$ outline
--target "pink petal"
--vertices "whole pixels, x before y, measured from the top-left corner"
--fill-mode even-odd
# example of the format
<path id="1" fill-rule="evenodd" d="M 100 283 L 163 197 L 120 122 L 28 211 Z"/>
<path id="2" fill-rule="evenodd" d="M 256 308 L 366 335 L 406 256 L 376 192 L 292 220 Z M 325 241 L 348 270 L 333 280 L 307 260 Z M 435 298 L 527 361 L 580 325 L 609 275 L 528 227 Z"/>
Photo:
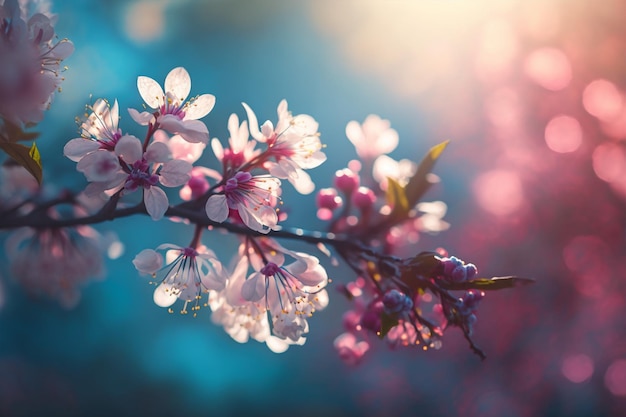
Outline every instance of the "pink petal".
<path id="1" fill-rule="evenodd" d="M 105 182 L 109 180 L 119 171 L 120 167 L 118 159 L 112 152 L 101 150 L 86 155 L 77 163 L 77 170 L 85 175 L 88 181 L 93 182 Z"/>
<path id="2" fill-rule="evenodd" d="M 164 186 L 171 187 L 179 186 L 185 184 L 190 178 L 190 172 L 192 168 L 192 165 L 185 161 L 179 160 L 172 160 L 165 163 L 159 173 L 160 177 L 159 180 Z"/>
<path id="3" fill-rule="evenodd" d="M 132 164 L 139 160 L 143 157 L 143 152 L 141 143 L 138 138 L 130 135 L 126 135 L 121 137 L 115 147 L 115 153 L 124 160 L 125 163 Z"/>
<path id="4" fill-rule="evenodd" d="M 167 210 L 169 206 L 168 198 L 163 190 L 158 187 L 154 186 L 144 190 L 144 202 L 147 211 L 151 218 L 156 221 L 161 219 Z"/>
<path id="5" fill-rule="evenodd" d="M 163 103 L 164 97 L 164 93 L 162 88 L 156 81 L 151 78 L 144 76 L 139 76 L 137 80 L 137 84 L 138 90 L 142 98 L 146 104 L 150 107 L 154 109 L 158 109 Z"/>
<path id="6" fill-rule="evenodd" d="M 204 123 L 198 120 L 187 120 L 181 121 L 176 116 L 169 114 L 159 117 L 159 122 L 162 128 L 170 132 L 170 133 L 179 134 L 181 137 L 189 142 L 196 143 L 200 142 L 206 144 L 209 138 L 208 129 Z"/>
<path id="7" fill-rule="evenodd" d="M 241 290 L 241 294 L 242 298 L 248 301 L 255 302 L 261 300 L 265 294 L 265 282 L 266 278 L 260 273 L 253 273 L 243 284 Z"/>
<path id="8" fill-rule="evenodd" d="M 208 218 L 212 220 L 220 223 L 225 221 L 228 218 L 229 212 L 228 206 L 225 195 L 212 195 L 208 200 L 205 206 L 205 208 Z"/>
<path id="9" fill-rule="evenodd" d="M 152 274 L 162 268 L 163 264 L 163 256 L 159 253 L 151 249 L 144 249 L 138 254 L 137 254 L 132 262 L 135 267 L 138 271 L 143 273 Z"/>
<path id="10" fill-rule="evenodd" d="M 64 147 L 63 153 L 66 157 L 75 162 L 77 162 L 81 159 L 87 154 L 97 150 L 101 147 L 98 142 L 92 140 L 81 138 L 77 138 L 69 141 Z"/>
<path id="11" fill-rule="evenodd" d="M 146 150 L 144 157 L 148 163 L 162 163 L 171 160 L 171 153 L 169 147 L 165 143 L 159 142 L 152 142 Z"/>
<path id="12" fill-rule="evenodd" d="M 132 119 L 137 123 L 143 126 L 145 126 L 149 124 L 153 119 L 154 118 L 153 114 L 146 111 L 140 113 L 136 110 L 129 107 L 128 111 Z"/>
<path id="13" fill-rule="evenodd" d="M 178 67 L 170 71 L 167 76 L 164 84 L 166 93 L 171 93 L 182 103 L 187 97 L 191 89 L 191 82 L 190 77 L 187 71 L 182 67 Z"/>

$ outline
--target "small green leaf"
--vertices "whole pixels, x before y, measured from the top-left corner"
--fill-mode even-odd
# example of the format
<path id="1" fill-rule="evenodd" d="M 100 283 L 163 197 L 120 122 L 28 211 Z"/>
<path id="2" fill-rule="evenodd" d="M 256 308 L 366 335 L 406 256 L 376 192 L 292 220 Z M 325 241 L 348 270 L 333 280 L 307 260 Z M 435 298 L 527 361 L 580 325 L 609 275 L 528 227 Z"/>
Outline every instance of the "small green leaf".
<path id="1" fill-rule="evenodd" d="M 492 290 L 497 290 L 531 284 L 535 282 L 533 279 L 511 276 L 504 276 L 506 277 L 478 278 L 463 282 L 447 282 L 441 286 L 444 288 L 451 290 L 461 290 L 478 289 L 487 291 Z"/>
<path id="2" fill-rule="evenodd" d="M 435 164 L 447 146 L 450 141 L 445 141 L 432 147 L 421 161 L 415 173 L 404 188 L 408 206 L 412 208 L 416 205 L 424 194 L 432 184 L 433 182 L 427 179 Z"/>
<path id="3" fill-rule="evenodd" d="M 381 329 L 377 334 L 380 339 L 383 339 L 393 327 L 397 325 L 399 321 L 397 315 L 390 315 L 383 312 L 381 315 Z"/>
<path id="4" fill-rule="evenodd" d="M 386 200 L 387 204 L 393 207 L 392 216 L 405 216 L 408 212 L 410 208 L 405 191 L 404 187 L 401 186 L 397 181 L 388 176 L 387 181 L 388 187 L 387 185 Z"/>
<path id="5" fill-rule="evenodd" d="M 26 169 L 37 181 L 41 185 L 43 175 L 40 155 L 35 143 L 30 147 L 16 143 L 6 142 L 0 142 L 0 148 L 18 164 Z"/>

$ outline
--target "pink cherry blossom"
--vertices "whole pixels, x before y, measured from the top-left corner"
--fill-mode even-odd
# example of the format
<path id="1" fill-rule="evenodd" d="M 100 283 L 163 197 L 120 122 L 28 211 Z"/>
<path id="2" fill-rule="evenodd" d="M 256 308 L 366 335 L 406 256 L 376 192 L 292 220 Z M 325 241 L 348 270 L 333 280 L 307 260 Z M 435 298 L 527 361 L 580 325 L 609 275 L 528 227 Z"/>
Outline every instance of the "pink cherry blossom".
<path id="1" fill-rule="evenodd" d="M 305 114 L 293 116 L 288 110 L 286 100 L 282 100 L 278 107 L 278 121 L 275 128 L 269 119 L 259 128 L 256 115 L 247 104 L 242 103 L 246 111 L 250 126 L 250 133 L 258 141 L 267 144 L 269 157 L 273 159 L 265 162 L 264 167 L 275 177 L 288 180 L 301 194 L 310 194 L 315 187 L 309 176 L 304 170 L 317 167 L 326 160 L 326 155 L 321 151 L 322 147 L 318 131 L 318 124 L 313 117 Z"/>
<path id="2" fill-rule="evenodd" d="M 310 255 L 285 249 L 273 239 L 264 238 L 256 240 L 256 245 L 241 244 L 238 256 L 239 260 L 224 290 L 211 295 L 209 303 L 213 312 L 213 320 L 224 326 L 225 330 L 236 340 L 243 343 L 250 337 L 260 342 L 265 342 L 270 349 L 277 353 L 284 352 L 291 345 L 303 345 L 306 340 L 305 335 L 309 330 L 308 319 L 316 311 L 323 309 L 328 303 L 328 294 L 323 288 L 328 280 L 325 270 L 319 263 L 318 259 Z M 283 266 L 286 256 L 295 260 L 291 264 Z M 255 271 L 246 278 L 251 267 Z M 262 251 L 262 257 L 257 251 Z"/>
<path id="3" fill-rule="evenodd" d="M 360 158 L 367 161 L 371 161 L 382 154 L 386 154 L 392 151 L 397 147 L 399 139 L 396 131 L 390 127 L 390 122 L 375 115 L 369 115 L 365 120 L 362 125 L 355 121 L 350 121 L 346 127 L 346 135 L 355 147 L 356 151 Z"/>
<path id="4" fill-rule="evenodd" d="M 100 149 L 110 151 L 114 151 L 116 144 L 122 136 L 122 131 L 118 128 L 119 116 L 118 104 L 116 99 L 112 107 L 105 99 L 98 99 L 90 109 L 91 110 L 86 119 L 81 125 L 81 137 L 70 140 L 64 147 L 64 155 L 73 161 L 77 162 L 86 155 Z"/>
<path id="5" fill-rule="evenodd" d="M 59 87 L 64 78 L 61 75 L 61 62 L 74 51 L 73 43 L 65 39 L 55 43 L 56 36 L 50 17 L 38 12 L 29 16 L 23 16 L 16 0 L 6 0 L 0 7 L 0 116 L 18 125 L 40 122 L 43 118 L 43 111 L 48 108 L 54 93 Z"/>
<path id="6" fill-rule="evenodd" d="M 188 303 L 194 304 L 191 308 L 194 312 L 200 308 L 199 301 L 203 293 L 207 293 L 211 290 L 220 290 L 224 288 L 227 277 L 225 272 L 213 252 L 204 246 L 195 249 L 191 247 L 182 247 L 171 244 L 162 244 L 154 250 L 150 249 L 144 249 L 134 258 L 133 263 L 139 272 L 149 274 L 160 280 L 153 297 L 156 305 L 163 307 L 170 307 L 179 299 L 184 301 L 183 313 L 187 313 Z M 166 265 L 164 266 L 163 255 L 159 251 L 166 251 Z"/>
<path id="7" fill-rule="evenodd" d="M 91 182 L 85 191 L 89 195 L 93 195 L 103 192 L 113 193 L 121 190 L 124 194 L 133 192 L 140 188 L 143 190 L 143 198 L 147 212 L 155 220 L 161 219 L 169 207 L 168 197 L 162 189 L 157 186 L 158 182 L 167 187 L 175 187 L 185 184 L 190 178 L 189 173 L 192 167 L 187 161 L 171 159 L 171 154 L 167 145 L 161 142 L 152 142 L 143 153 L 141 142 L 133 136 L 122 136 L 115 147 L 115 153 L 101 150 L 86 155 L 77 163 L 77 170 L 84 173 L 87 179 Z"/>
<path id="8" fill-rule="evenodd" d="M 229 141 L 229 148 L 225 149 L 217 138 L 214 138 L 211 143 L 213 151 L 217 159 L 222 162 L 223 170 L 226 174 L 239 170 L 245 163 L 252 161 L 255 157 L 259 155 L 260 151 L 255 149 L 256 141 L 249 139 L 249 133 L 247 121 L 243 121 L 240 125 L 238 116 L 234 113 L 229 117 L 228 124 L 228 129 L 230 134 Z"/>
<path id="9" fill-rule="evenodd" d="M 278 216 L 274 207 L 280 192 L 280 180 L 270 176 L 252 176 L 249 172 L 241 171 L 227 180 L 223 188 L 223 194 L 212 195 L 208 200 L 205 207 L 207 215 L 212 221 L 223 222 L 229 217 L 229 210 L 235 210 L 246 226 L 253 230 L 264 233 L 277 229 Z"/>
<path id="10" fill-rule="evenodd" d="M 11 270 L 18 282 L 30 293 L 56 299 L 64 308 L 73 308 L 80 301 L 80 288 L 91 279 L 104 278 L 104 271 L 102 253 L 105 248 L 105 242 L 100 235 L 92 228 L 88 226 L 81 226 L 76 228 L 33 229 L 27 228 L 21 229 L 9 237 L 6 243 L 7 256 L 11 261 Z"/>
<path id="11" fill-rule="evenodd" d="M 191 89 L 191 80 L 187 71 L 181 67 L 177 67 L 168 73 L 164 83 L 165 91 L 154 79 L 144 76 L 138 77 L 137 84 L 140 95 L 148 107 L 157 110 L 153 113 L 147 112 L 140 113 L 134 109 L 128 109 L 131 116 L 138 124 L 147 125 L 154 122 L 160 127 L 173 134 L 178 134 L 186 140 L 193 143 L 200 142 L 206 144 L 209 138 L 208 130 L 205 124 L 198 119 L 204 117 L 213 109 L 215 102 L 215 97 L 209 93 L 194 97 L 186 101 Z"/>

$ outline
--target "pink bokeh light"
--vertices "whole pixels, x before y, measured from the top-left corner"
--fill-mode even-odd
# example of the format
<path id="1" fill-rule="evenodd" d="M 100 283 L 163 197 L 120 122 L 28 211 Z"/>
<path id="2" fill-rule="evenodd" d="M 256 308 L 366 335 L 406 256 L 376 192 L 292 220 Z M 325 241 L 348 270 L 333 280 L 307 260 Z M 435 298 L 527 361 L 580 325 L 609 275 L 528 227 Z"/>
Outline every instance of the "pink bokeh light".
<path id="1" fill-rule="evenodd" d="M 605 374 L 605 385 L 613 395 L 618 396 L 626 396 L 626 359 L 620 359 L 615 361 L 610 365 Z"/>
<path id="2" fill-rule="evenodd" d="M 576 151 L 581 146 L 583 139 L 583 134 L 581 126 L 577 119 L 573 117 L 565 115 L 560 115 L 551 119 L 546 126 L 545 131 L 545 139 L 546 143 L 551 150 L 558 153 L 567 153 Z"/>
<path id="3" fill-rule="evenodd" d="M 473 188 L 477 201 L 481 208 L 490 213 L 495 215 L 502 216 L 510 215 L 519 209 L 523 201 L 523 195 L 522 184 L 518 175 L 516 172 L 502 169 L 496 169 L 482 174 L 474 181 Z"/>
<path id="4" fill-rule="evenodd" d="M 527 57 L 524 64 L 524 68 L 526 75 L 538 85 L 550 91 L 558 91 L 563 89 L 568 86 L 572 79 L 572 68 L 569 60 L 563 51 L 553 48 L 542 48 L 534 51 Z"/>
<path id="5" fill-rule="evenodd" d="M 594 365 L 592 360 L 588 355 L 582 354 L 578 354 L 565 357 L 562 363 L 561 370 L 564 376 L 570 381 L 574 383 L 581 383 L 586 381 L 592 376 L 594 369 Z"/>

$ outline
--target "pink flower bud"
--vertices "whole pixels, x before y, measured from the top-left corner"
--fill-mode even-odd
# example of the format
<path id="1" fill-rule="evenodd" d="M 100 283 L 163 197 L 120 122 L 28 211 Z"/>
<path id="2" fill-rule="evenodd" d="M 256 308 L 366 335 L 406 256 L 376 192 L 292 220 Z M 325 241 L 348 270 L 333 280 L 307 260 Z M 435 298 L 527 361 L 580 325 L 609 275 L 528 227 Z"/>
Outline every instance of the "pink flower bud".
<path id="1" fill-rule="evenodd" d="M 357 189 L 359 185 L 360 181 L 358 174 L 355 173 L 349 169 L 345 168 L 347 169 L 340 170 L 336 172 L 334 181 L 335 187 L 344 193 L 349 195 Z"/>
<path id="2" fill-rule="evenodd" d="M 333 188 L 326 188 L 319 190 L 316 201 L 318 208 L 322 208 L 330 210 L 334 210 L 342 206 L 343 202 L 340 196 L 337 195 L 337 191 Z"/>
<path id="3" fill-rule="evenodd" d="M 376 200 L 376 196 L 372 190 L 366 187 L 359 187 L 356 192 L 352 196 L 352 202 L 355 206 L 364 211 L 371 209 L 371 208 Z"/>

